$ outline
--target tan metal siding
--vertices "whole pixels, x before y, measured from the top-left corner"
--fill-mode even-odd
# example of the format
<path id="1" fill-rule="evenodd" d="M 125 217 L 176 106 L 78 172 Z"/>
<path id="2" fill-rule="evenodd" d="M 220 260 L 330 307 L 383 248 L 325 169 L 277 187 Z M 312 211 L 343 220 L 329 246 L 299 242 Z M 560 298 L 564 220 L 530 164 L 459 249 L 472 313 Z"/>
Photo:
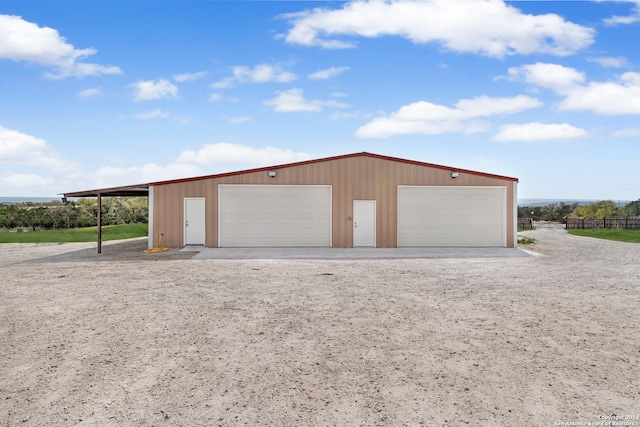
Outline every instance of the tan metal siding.
<path id="1" fill-rule="evenodd" d="M 206 247 L 217 247 L 218 197 L 217 184 L 332 185 L 332 229 L 332 242 L 334 247 L 353 247 L 353 200 L 377 200 L 377 247 L 397 247 L 397 185 L 504 186 L 507 190 L 507 246 L 513 247 L 515 242 L 514 229 L 514 198 L 513 181 L 480 175 L 461 173 L 458 178 L 452 179 L 448 170 L 366 156 L 343 158 L 276 169 L 278 175 L 272 179 L 265 170 L 254 172 L 158 185 L 154 186 L 154 219 L 153 242 L 158 245 L 160 233 L 165 234 L 161 245 L 169 247 L 181 247 L 183 243 L 183 197 L 206 197 Z"/>

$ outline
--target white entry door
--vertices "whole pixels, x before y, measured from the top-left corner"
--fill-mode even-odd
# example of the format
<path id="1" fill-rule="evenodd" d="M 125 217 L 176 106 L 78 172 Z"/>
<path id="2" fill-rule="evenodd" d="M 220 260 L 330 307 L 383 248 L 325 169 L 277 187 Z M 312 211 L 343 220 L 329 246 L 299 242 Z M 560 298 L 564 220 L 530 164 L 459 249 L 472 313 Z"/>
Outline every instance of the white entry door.
<path id="1" fill-rule="evenodd" d="M 205 198 L 184 198 L 184 217 L 185 221 L 184 228 L 184 245 L 205 245 Z"/>
<path id="2" fill-rule="evenodd" d="M 376 247 L 376 200 L 354 200 L 354 215 L 353 220 L 354 226 L 354 247 Z"/>

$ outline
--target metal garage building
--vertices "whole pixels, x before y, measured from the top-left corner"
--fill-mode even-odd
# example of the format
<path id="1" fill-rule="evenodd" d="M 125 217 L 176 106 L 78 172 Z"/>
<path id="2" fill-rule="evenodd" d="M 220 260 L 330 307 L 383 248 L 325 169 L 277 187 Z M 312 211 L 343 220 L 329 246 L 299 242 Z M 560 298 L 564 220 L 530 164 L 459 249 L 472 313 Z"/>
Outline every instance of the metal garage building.
<path id="1" fill-rule="evenodd" d="M 208 176 L 150 183 L 148 189 L 150 211 L 149 246 L 156 246 L 163 235 L 162 246 L 181 247 L 187 245 L 203 245 L 209 247 L 384 247 L 423 246 L 516 247 L 517 206 L 515 201 L 518 179 L 362 152 L 308 161 Z"/>

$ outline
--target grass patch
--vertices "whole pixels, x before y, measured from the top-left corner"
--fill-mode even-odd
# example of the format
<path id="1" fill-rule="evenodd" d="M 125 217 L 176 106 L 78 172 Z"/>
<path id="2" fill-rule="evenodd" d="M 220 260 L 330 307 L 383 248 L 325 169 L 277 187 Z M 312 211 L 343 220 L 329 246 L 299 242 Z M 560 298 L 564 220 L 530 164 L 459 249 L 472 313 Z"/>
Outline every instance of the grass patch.
<path id="1" fill-rule="evenodd" d="M 97 241 L 97 227 L 88 227 L 86 228 L 62 229 L 22 232 L 18 232 L 0 231 L 0 243 L 52 243 L 75 242 L 92 242 Z M 139 237 L 143 237 L 148 235 L 148 224 L 123 224 L 125 225 L 105 226 L 102 227 L 102 241 L 127 239 Z"/>
<path id="2" fill-rule="evenodd" d="M 595 231 L 591 230 L 577 229 L 567 229 L 568 233 L 574 235 L 591 237 L 610 240 L 634 243 L 640 243 L 640 229 L 599 229 Z"/>
<path id="3" fill-rule="evenodd" d="M 530 238 L 524 237 L 522 237 L 518 239 L 518 244 L 531 244 L 535 243 L 535 240 Z"/>

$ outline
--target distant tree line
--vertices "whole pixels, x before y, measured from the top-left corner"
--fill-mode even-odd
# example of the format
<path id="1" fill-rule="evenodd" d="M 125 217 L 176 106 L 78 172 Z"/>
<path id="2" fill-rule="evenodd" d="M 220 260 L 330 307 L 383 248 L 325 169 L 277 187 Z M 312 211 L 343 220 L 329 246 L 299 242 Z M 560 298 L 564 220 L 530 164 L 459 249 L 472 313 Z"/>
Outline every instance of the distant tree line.
<path id="1" fill-rule="evenodd" d="M 568 215 L 574 214 L 580 217 L 584 217 L 600 219 L 616 217 L 621 218 L 633 218 L 640 217 L 640 199 L 623 206 L 617 206 L 616 203 L 610 200 L 602 201 L 586 205 L 581 205 L 577 203 L 568 204 L 560 203 L 554 203 L 544 206 L 518 206 L 518 218 L 532 218 L 533 220 L 554 221 L 561 221 Z"/>
<path id="2" fill-rule="evenodd" d="M 518 206 L 518 218 L 531 218 L 537 221 L 543 220 L 546 221 L 561 221 L 562 219 L 570 214 L 579 206 L 578 203 L 569 204 L 561 203 L 552 203 L 552 204 L 541 206 Z"/>
<path id="3" fill-rule="evenodd" d="M 40 229 L 51 229 L 74 228 L 95 226 L 97 222 L 97 200 L 90 198 L 81 198 L 76 201 L 55 201 L 44 203 L 29 202 L 9 205 L 0 205 L 0 228 L 9 229 L 19 228 Z M 562 221 L 567 215 L 574 214 L 578 216 L 600 219 L 613 217 L 626 218 L 633 218 L 640 217 L 640 199 L 623 206 L 617 206 L 612 200 L 602 201 L 586 205 L 558 203 L 554 203 L 543 206 L 518 206 L 518 218 L 531 218 L 535 221 Z M 148 222 L 148 209 L 147 198 L 141 197 L 104 197 L 102 201 L 102 225 L 111 225 Z"/>
<path id="4" fill-rule="evenodd" d="M 44 229 L 57 229 L 97 226 L 97 199 L 82 198 L 75 201 L 55 201 L 44 203 L 29 202 L 7 205 L 0 205 L 0 228 L 10 229 L 19 228 L 28 228 L 33 230 Z M 102 201 L 101 219 L 102 225 L 111 225 L 148 222 L 148 211 L 147 198 L 139 197 L 118 198 L 104 197 Z"/>

